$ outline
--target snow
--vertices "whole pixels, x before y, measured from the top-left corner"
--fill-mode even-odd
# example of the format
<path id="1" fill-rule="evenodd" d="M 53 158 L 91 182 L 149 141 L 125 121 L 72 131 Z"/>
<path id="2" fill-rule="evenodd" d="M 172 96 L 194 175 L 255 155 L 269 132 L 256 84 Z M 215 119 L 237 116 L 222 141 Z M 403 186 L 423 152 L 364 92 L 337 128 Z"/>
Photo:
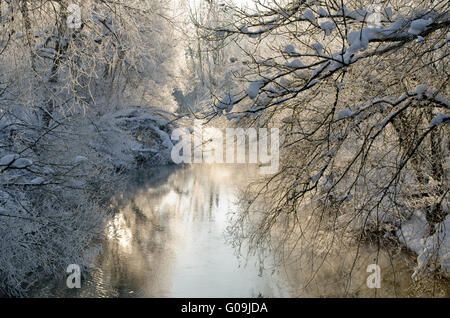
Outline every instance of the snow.
<path id="1" fill-rule="evenodd" d="M 248 28 L 244 25 L 240 27 L 239 30 L 244 33 L 248 33 Z"/>
<path id="2" fill-rule="evenodd" d="M 386 15 L 389 20 L 392 19 L 393 15 L 393 11 L 392 8 L 388 7 L 384 9 L 384 11 Z"/>
<path id="3" fill-rule="evenodd" d="M 417 255 L 417 266 L 412 276 L 413 279 L 417 278 L 427 267 L 431 257 L 437 254 L 437 258 L 444 271 L 448 271 L 450 268 L 450 215 L 440 224 L 435 224 L 435 228 L 436 232 L 432 236 L 428 236 L 429 225 L 423 212 L 416 212 L 410 219 L 402 224 L 400 228 L 396 233 L 402 243 L 403 243 L 412 251 Z"/>
<path id="4" fill-rule="evenodd" d="M 222 99 L 220 103 L 216 106 L 221 110 L 225 110 L 229 113 L 232 109 L 235 102 L 236 101 L 234 96 L 230 93 L 227 93 Z"/>
<path id="5" fill-rule="evenodd" d="M 439 93 L 436 97 L 435 95 L 435 99 L 441 103 L 445 105 L 449 108 L 450 106 L 450 100 L 445 98 L 440 94 Z"/>
<path id="6" fill-rule="evenodd" d="M 403 19 L 398 19 L 400 20 L 397 20 L 388 26 L 388 28 L 386 28 L 386 33 L 391 34 L 399 31 L 406 27 L 408 23 L 408 21 Z"/>
<path id="7" fill-rule="evenodd" d="M 410 27 L 408 31 L 410 34 L 417 35 L 421 34 L 424 30 L 425 31 L 429 24 L 430 25 L 433 21 L 431 18 L 427 20 L 423 19 L 419 19 L 412 21 Z"/>
<path id="8" fill-rule="evenodd" d="M 442 113 L 437 115 L 432 119 L 431 124 L 433 126 L 435 126 L 440 124 L 446 121 L 450 124 L 450 115 Z"/>
<path id="9" fill-rule="evenodd" d="M 292 68 L 300 68 L 304 67 L 304 65 L 301 61 L 300 59 L 295 59 L 295 60 L 288 62 L 286 62 L 286 66 Z"/>
<path id="10" fill-rule="evenodd" d="M 287 45 L 284 49 L 284 53 L 285 52 L 290 55 L 298 55 L 298 54 L 295 50 L 294 46 L 290 44 L 291 45 Z"/>
<path id="11" fill-rule="evenodd" d="M 312 44 L 313 49 L 319 54 L 322 54 L 323 46 L 323 45 L 319 43 L 314 43 L 316 44 Z"/>
<path id="12" fill-rule="evenodd" d="M 337 120 L 341 120 L 345 118 L 349 117 L 353 115 L 353 113 L 349 108 L 345 108 L 347 109 L 344 109 L 338 112 Z"/>
<path id="13" fill-rule="evenodd" d="M 279 13 L 280 14 L 284 17 L 287 18 L 289 18 L 289 15 L 285 12 L 287 11 L 281 10 L 278 11 Z"/>
<path id="14" fill-rule="evenodd" d="M 308 9 L 306 10 L 305 10 L 303 14 L 303 18 L 313 23 L 316 21 L 316 18 L 312 10 Z"/>
<path id="15" fill-rule="evenodd" d="M 318 9 L 318 13 L 321 17 L 325 17 L 329 15 L 328 14 L 327 10 L 322 7 L 319 7 Z"/>
<path id="16" fill-rule="evenodd" d="M 30 184 L 35 185 L 40 185 L 44 183 L 45 181 L 45 179 L 41 177 L 36 177 L 38 178 L 34 178 L 30 183 Z"/>
<path id="17" fill-rule="evenodd" d="M 171 162 L 171 151 L 173 147 L 170 136 L 172 127 L 164 117 L 165 113 L 150 113 L 151 110 L 145 107 L 137 107 L 120 111 L 110 116 L 106 116 L 102 120 L 106 128 L 108 126 L 108 132 L 104 133 L 104 137 L 111 146 L 107 148 L 103 147 L 101 149 L 108 155 L 110 160 L 114 167 L 119 168 L 132 168 L 144 163 L 155 165 L 167 164 Z"/>
<path id="18" fill-rule="evenodd" d="M 349 49 L 350 52 L 356 52 L 360 50 L 366 50 L 369 44 L 369 36 L 367 28 L 358 31 L 354 31 L 348 34 L 348 36 L 347 40 L 350 46 Z"/>
<path id="19" fill-rule="evenodd" d="M 246 90 L 246 94 L 250 97 L 248 98 L 254 99 L 258 96 L 259 92 L 260 89 L 264 86 L 264 82 L 262 81 L 252 81 L 250 85 Z"/>
<path id="20" fill-rule="evenodd" d="M 78 164 L 88 160 L 86 157 L 82 156 L 77 156 L 74 161 L 75 161 L 75 164 Z"/>
<path id="21" fill-rule="evenodd" d="M 331 21 L 325 21 L 320 24 L 321 30 L 322 28 L 325 32 L 326 37 L 327 36 L 331 35 L 332 30 L 335 28 L 335 24 Z"/>
<path id="22" fill-rule="evenodd" d="M 289 78 L 285 77 L 282 77 L 279 81 L 279 85 L 280 85 L 284 88 L 288 87 L 292 82 Z"/>
<path id="23" fill-rule="evenodd" d="M 310 81 L 307 86 L 307 88 L 313 87 L 314 86 L 319 83 L 320 83 L 320 80 L 316 79 L 311 81 Z"/>
<path id="24" fill-rule="evenodd" d="M 16 154 L 10 154 L 3 156 L 0 160 L 0 166 L 7 166 L 11 164 L 14 160 L 18 158 L 18 155 Z"/>
<path id="25" fill-rule="evenodd" d="M 415 93 L 417 94 L 417 97 L 420 101 L 423 97 L 423 96 L 427 91 L 428 87 L 425 85 L 420 85 L 416 87 Z"/>
<path id="26" fill-rule="evenodd" d="M 321 177 L 323 173 L 322 169 L 320 172 L 315 175 L 311 177 L 311 181 L 312 183 L 316 183 Z"/>
<path id="27" fill-rule="evenodd" d="M 33 163 L 33 161 L 29 159 L 24 158 L 20 158 L 20 159 L 15 160 L 13 164 L 12 165 L 13 168 L 22 169 L 26 168 L 32 165 Z"/>
<path id="28" fill-rule="evenodd" d="M 0 217 L 0 296 L 24 296 L 34 284 L 63 274 L 67 264 L 76 263 L 83 267 L 89 265 L 84 259 L 93 237 L 101 237 L 107 212 L 113 212 L 109 201 L 125 184 L 123 170 L 133 170 L 143 163 L 153 166 L 170 163 L 171 131 L 180 120 L 181 114 L 172 115 L 178 106 L 172 96 L 172 88 L 181 83 L 177 65 L 177 49 L 173 45 L 174 37 L 168 23 L 157 14 L 150 13 L 145 7 L 161 10 L 142 1 L 135 8 L 144 12 L 155 28 L 132 13 L 124 21 L 119 18 L 127 9 L 117 1 L 105 0 L 113 6 L 101 8 L 87 8 L 86 19 L 91 21 L 90 28 L 75 40 L 79 53 L 69 50 L 60 57 L 66 61 L 53 70 L 60 75 L 50 91 L 42 83 L 48 81 L 52 71 L 48 63 L 39 64 L 33 77 L 29 75 L 30 65 L 9 63 L 14 60 L 14 47 L 2 43 L 3 52 L 0 91 L 0 208 L 13 217 Z M 30 31 L 37 37 L 33 47 L 39 58 L 55 56 L 55 49 L 45 47 L 46 39 L 50 41 L 61 31 L 61 25 L 56 25 L 57 15 L 44 21 L 30 13 L 30 24 L 41 26 Z M 123 62 L 127 76 L 109 72 L 103 76 L 96 76 L 96 71 L 106 69 L 115 55 Z M 42 119 L 47 105 L 52 105 L 49 115 L 54 119 L 49 123 Z M 167 114 L 154 116 L 156 107 L 163 107 Z M 78 82 L 80 71 L 87 76 L 85 85 Z M 4 28 L 13 27 L 14 22 L 9 18 Z M 68 44 L 68 36 L 62 36 L 62 44 Z M 7 7 L 4 0 L 1 5 L 4 13 Z M 152 150 L 146 154 L 138 149 Z M 132 80 L 134 84 L 128 85 L 127 79 Z M 116 112 L 129 107 L 135 108 Z M 35 32 L 36 29 L 49 31 Z M 14 16 L 20 15 L 20 9 Z"/>
<path id="29" fill-rule="evenodd" d="M 304 80 L 309 80 L 311 76 L 309 71 L 305 70 L 306 71 L 297 71 L 293 74 L 297 77 Z"/>

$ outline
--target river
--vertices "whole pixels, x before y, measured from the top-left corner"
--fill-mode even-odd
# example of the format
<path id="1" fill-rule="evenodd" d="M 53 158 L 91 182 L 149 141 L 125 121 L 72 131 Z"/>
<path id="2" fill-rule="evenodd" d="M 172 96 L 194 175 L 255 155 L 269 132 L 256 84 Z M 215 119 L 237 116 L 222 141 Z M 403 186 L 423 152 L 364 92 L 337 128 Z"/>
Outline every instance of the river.
<path id="1" fill-rule="evenodd" d="M 300 271 L 293 270 L 295 263 L 279 268 L 271 268 L 270 253 L 262 271 L 259 255 L 242 257 L 230 243 L 227 231 L 232 214 L 239 213 L 238 197 L 239 191 L 244 188 L 255 173 L 251 167 L 209 166 L 194 165 L 186 168 L 170 166 L 139 170 L 131 177 L 127 189 L 113 200 L 118 209 L 108 222 L 102 241 L 103 250 L 97 258 L 90 274 L 84 276 L 81 289 L 67 289 L 64 278 L 55 284 L 48 284 L 39 289 L 37 296 L 44 297 L 285 297 L 340 296 L 344 285 L 339 266 L 331 266 L 313 283 L 304 288 Z M 416 296 L 410 276 L 413 258 L 401 254 L 395 261 L 381 258 L 384 275 L 381 290 L 367 289 L 365 278 L 371 273 L 366 273 L 366 265 L 356 269 L 355 290 L 349 296 L 361 297 L 372 296 Z M 378 251 L 366 247 L 360 255 L 369 259 Z M 421 296 L 429 294 L 420 292 Z"/>

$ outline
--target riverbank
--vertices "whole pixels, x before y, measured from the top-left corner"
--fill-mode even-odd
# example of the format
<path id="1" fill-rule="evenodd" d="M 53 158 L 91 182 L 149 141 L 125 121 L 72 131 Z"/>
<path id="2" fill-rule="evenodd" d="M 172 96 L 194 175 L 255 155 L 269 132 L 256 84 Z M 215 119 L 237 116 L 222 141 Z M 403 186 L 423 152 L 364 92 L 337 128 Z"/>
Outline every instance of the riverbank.
<path id="1" fill-rule="evenodd" d="M 0 251 L 0 292 L 9 296 L 25 296 L 40 280 L 50 277 L 63 277 L 69 264 L 77 264 L 86 269 L 102 250 L 97 238 L 104 229 L 111 207 L 109 201 L 112 195 L 122 189 L 125 172 L 133 170 L 144 164 L 151 166 L 169 164 L 171 147 L 170 134 L 175 125 L 167 112 L 145 107 L 133 107 L 102 116 L 88 114 L 54 121 L 48 129 L 39 130 L 31 126 L 25 126 L 17 117 L 5 115 L 0 118 L 0 131 L 4 138 L 4 144 L 0 151 Z M 40 145 L 39 149 L 28 145 L 33 138 Z M 28 109 L 22 109 L 25 115 Z"/>

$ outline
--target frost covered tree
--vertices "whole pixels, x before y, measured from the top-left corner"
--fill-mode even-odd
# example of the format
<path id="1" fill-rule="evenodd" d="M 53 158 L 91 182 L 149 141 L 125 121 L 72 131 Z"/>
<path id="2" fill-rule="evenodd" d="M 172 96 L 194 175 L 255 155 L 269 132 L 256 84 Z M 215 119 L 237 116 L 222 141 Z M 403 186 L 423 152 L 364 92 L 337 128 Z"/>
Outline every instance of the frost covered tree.
<path id="1" fill-rule="evenodd" d="M 359 244 L 370 238 L 381 244 L 384 239 L 402 242 L 419 256 L 414 278 L 428 268 L 446 271 L 450 267 L 449 224 L 449 99 L 449 35 L 450 15 L 448 1 L 422 1 L 390 0 L 379 3 L 370 0 L 348 1 L 330 0 L 260 1 L 245 9 L 230 5 L 225 6 L 234 14 L 234 21 L 214 28 L 202 26 L 202 37 L 214 41 L 247 39 L 249 46 L 239 74 L 240 86 L 228 100 L 227 118 L 242 126 L 280 127 L 283 132 L 280 171 L 256 186 L 250 194 L 265 202 L 262 207 L 252 200 L 246 213 L 239 217 L 235 233 L 242 238 L 242 226 L 252 246 L 275 245 L 283 256 L 290 255 L 292 246 L 303 247 L 305 253 L 319 250 L 324 259 L 349 231 Z M 219 116 L 223 111 L 220 102 L 204 114 L 208 118 Z M 315 264 L 312 274 L 322 265 L 323 261 Z M 258 221 L 252 226 L 249 218 Z"/>
<path id="2" fill-rule="evenodd" d="M 176 53 L 170 16 L 167 9 L 168 1 L 159 0 L 137 1 L 115 1 L 99 0 L 79 1 L 1 0 L 0 5 L 0 241 L 0 295 L 24 295 L 44 277 L 64 275 L 68 264 L 88 265 L 98 248 L 94 240 L 102 230 L 106 212 L 109 206 L 108 200 L 121 177 L 116 173 L 155 153 L 155 161 L 166 159 L 157 157 L 170 146 L 169 126 L 164 118 L 175 103 L 171 96 L 174 63 Z M 147 106 L 128 109 L 137 105 Z"/>
<path id="3" fill-rule="evenodd" d="M 234 69 L 240 53 L 239 46 L 245 44 L 227 40 L 211 41 L 202 34 L 202 28 L 207 27 L 211 29 L 219 26 L 227 20 L 230 24 L 234 19 L 233 12 L 226 9 L 225 3 L 217 1 L 193 1 L 184 4 L 184 8 L 188 13 L 184 25 L 189 25 L 189 28 L 182 28 L 181 31 L 185 40 L 185 66 L 183 71 L 188 74 L 183 77 L 186 83 L 181 83 L 181 87 L 173 92 L 176 99 L 184 110 L 179 112 L 189 112 L 189 110 L 201 111 L 212 98 L 225 92 L 230 91 L 233 87 Z"/>

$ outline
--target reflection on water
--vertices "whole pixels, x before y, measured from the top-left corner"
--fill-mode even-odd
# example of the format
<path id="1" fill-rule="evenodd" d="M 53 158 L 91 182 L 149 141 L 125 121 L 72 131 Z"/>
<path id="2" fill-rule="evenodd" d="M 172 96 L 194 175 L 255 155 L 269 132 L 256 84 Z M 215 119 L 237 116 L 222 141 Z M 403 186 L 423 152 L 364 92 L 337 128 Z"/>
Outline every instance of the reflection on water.
<path id="1" fill-rule="evenodd" d="M 117 199 L 120 210 L 107 225 L 103 247 L 103 252 L 99 257 L 96 270 L 84 280 L 82 290 L 69 290 L 61 284 L 56 294 L 60 296 L 105 297 L 256 297 L 260 296 L 271 297 L 289 296 L 286 286 L 273 273 L 261 273 L 257 259 L 239 259 L 233 248 L 227 243 L 225 232 L 228 225 L 228 215 L 236 211 L 238 184 L 246 185 L 247 168 L 230 169 L 226 167 L 197 166 L 184 169 L 178 169 L 174 167 L 162 167 L 138 173 L 133 180 L 133 186 Z"/>
<path id="2" fill-rule="evenodd" d="M 248 168 L 201 166 L 194 166 L 183 169 L 172 167 L 160 167 L 136 173 L 126 191 L 114 199 L 119 210 L 109 222 L 105 230 L 103 249 L 91 274 L 84 277 L 81 290 L 69 290 L 65 285 L 65 278 L 55 287 L 47 286 L 39 291 L 39 296 L 102 297 L 291 297 L 326 296 L 342 296 L 351 283 L 349 296 L 390 296 L 433 295 L 437 294 L 411 293 L 411 258 L 400 254 L 395 261 L 389 258 L 379 259 L 382 270 L 382 288 L 376 293 L 366 287 L 367 265 L 375 262 L 374 258 L 380 251 L 366 247 L 362 249 L 351 280 L 345 274 L 345 269 L 353 264 L 353 252 L 345 248 L 321 265 L 322 270 L 316 273 L 307 268 L 314 268 L 312 261 L 305 262 L 308 253 L 297 256 L 293 255 L 277 272 L 270 268 L 270 258 L 264 262 L 265 270 L 261 270 L 259 258 L 239 258 L 234 248 L 227 243 L 226 229 L 229 225 L 229 217 L 240 211 L 237 203 L 240 186 L 246 186 L 254 171 Z M 308 278 L 313 272 L 316 279 L 311 282 Z"/>

